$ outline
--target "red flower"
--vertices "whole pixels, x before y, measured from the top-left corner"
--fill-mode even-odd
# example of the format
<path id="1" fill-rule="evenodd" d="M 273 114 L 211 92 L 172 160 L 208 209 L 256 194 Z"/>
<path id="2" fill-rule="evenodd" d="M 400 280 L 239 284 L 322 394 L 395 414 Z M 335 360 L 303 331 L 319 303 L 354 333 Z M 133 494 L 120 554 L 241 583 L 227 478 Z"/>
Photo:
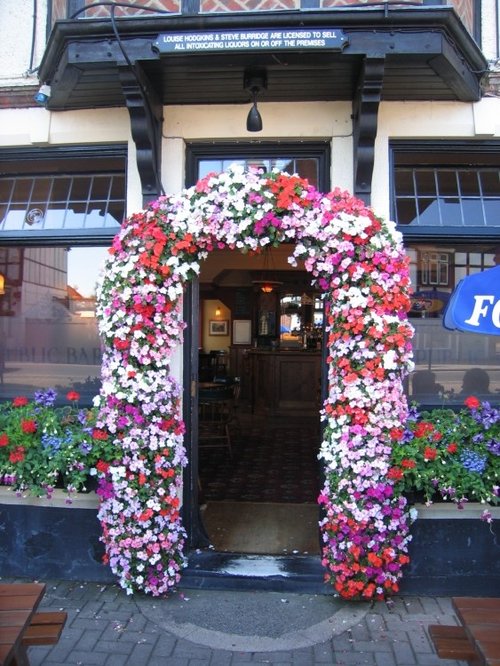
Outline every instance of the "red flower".
<path id="1" fill-rule="evenodd" d="M 393 467 L 389 469 L 388 474 L 388 478 L 397 481 L 401 480 L 403 477 L 403 472 L 400 468 L 396 467 Z"/>
<path id="2" fill-rule="evenodd" d="M 104 441 L 108 439 L 108 433 L 103 430 L 96 428 L 95 427 L 92 433 L 92 437 L 97 440 L 102 440 Z"/>
<path id="3" fill-rule="evenodd" d="M 21 428 L 24 434 L 32 434 L 36 432 L 37 430 L 37 425 L 35 421 L 31 419 L 23 419 L 21 422 Z"/>
<path id="4" fill-rule="evenodd" d="M 106 473 L 108 471 L 110 464 L 104 461 L 100 460 L 99 460 L 96 465 L 96 469 L 101 472 L 104 473 Z"/>
<path id="5" fill-rule="evenodd" d="M 414 460 L 410 459 L 403 459 L 401 462 L 401 466 L 408 469 L 411 469 L 416 467 L 416 463 Z"/>
<path id="6" fill-rule="evenodd" d="M 418 423 L 415 429 L 414 434 L 416 438 L 424 437 L 428 435 L 434 431 L 434 427 L 432 423 L 422 421 Z"/>
<path id="7" fill-rule="evenodd" d="M 0 447 L 3 447 L 8 445 L 9 441 L 7 434 L 3 433 L 0 436 Z"/>
<path id="8" fill-rule="evenodd" d="M 464 401 L 464 403 L 468 408 L 473 409 L 477 409 L 480 405 L 481 404 L 479 400 L 474 396 L 468 396 Z"/>
<path id="9" fill-rule="evenodd" d="M 70 401 L 77 401 L 80 399 L 80 395 L 78 392 L 74 391 L 69 391 L 66 396 L 66 398 Z"/>
<path id="10" fill-rule="evenodd" d="M 398 441 L 402 439 L 404 435 L 404 430 L 400 428 L 392 428 L 390 432 L 391 439 L 395 441 Z"/>
<path id="11" fill-rule="evenodd" d="M 29 401 L 28 400 L 25 396 L 18 396 L 13 399 L 12 403 L 14 407 L 21 407 L 27 405 Z"/>
<path id="12" fill-rule="evenodd" d="M 437 451 L 435 448 L 427 446 L 424 450 L 424 459 L 429 461 L 435 459 L 437 455 Z"/>
<path id="13" fill-rule="evenodd" d="M 457 444 L 455 443 L 450 443 L 447 447 L 447 451 L 452 454 L 457 452 L 458 448 Z"/>
<path id="14" fill-rule="evenodd" d="M 10 462 L 14 463 L 23 461 L 25 456 L 24 453 L 24 447 L 22 446 L 16 446 L 10 454 L 9 457 Z"/>

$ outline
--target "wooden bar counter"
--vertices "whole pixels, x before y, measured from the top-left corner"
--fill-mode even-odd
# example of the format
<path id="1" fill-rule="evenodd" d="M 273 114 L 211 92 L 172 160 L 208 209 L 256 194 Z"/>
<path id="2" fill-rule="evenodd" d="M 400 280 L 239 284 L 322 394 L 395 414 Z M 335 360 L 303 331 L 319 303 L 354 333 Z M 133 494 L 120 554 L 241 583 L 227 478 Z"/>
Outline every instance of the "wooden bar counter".
<path id="1" fill-rule="evenodd" d="M 265 350 L 253 349 L 249 352 L 251 367 L 251 401 L 252 411 L 267 411 L 275 414 L 298 413 L 317 413 L 320 407 L 321 385 L 321 351 L 297 350 Z"/>

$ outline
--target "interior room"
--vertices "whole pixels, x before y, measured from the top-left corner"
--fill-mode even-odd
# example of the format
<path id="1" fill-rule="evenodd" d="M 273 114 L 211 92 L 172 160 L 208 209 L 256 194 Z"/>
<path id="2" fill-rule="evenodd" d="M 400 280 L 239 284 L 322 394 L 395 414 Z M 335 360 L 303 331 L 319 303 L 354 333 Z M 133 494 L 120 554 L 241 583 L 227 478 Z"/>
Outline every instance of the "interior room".
<path id="1" fill-rule="evenodd" d="M 214 252 L 203 265 L 200 280 L 199 395 L 199 498 L 202 521 L 211 545 L 218 551 L 264 554 L 315 554 L 319 552 L 318 510 L 317 499 L 320 488 L 320 467 L 317 458 L 320 441 L 321 376 L 323 305 L 319 292 L 311 285 L 311 276 L 301 267 L 294 268 L 286 261 L 294 247 L 284 245 L 252 256 L 231 252 Z M 214 404 L 223 402 L 222 413 L 214 414 Z"/>

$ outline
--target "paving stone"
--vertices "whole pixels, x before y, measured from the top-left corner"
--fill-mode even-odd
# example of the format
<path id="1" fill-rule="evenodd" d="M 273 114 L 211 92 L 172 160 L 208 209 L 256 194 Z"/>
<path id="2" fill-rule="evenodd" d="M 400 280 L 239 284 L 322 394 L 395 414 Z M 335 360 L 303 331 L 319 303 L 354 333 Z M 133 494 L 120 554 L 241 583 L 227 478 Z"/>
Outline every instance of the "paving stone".
<path id="1" fill-rule="evenodd" d="M 350 666 L 463 666 L 462 662 L 438 659 L 426 631 L 429 624 L 458 624 L 448 597 L 399 597 L 373 606 L 338 602 L 332 605 L 332 618 L 328 620 L 326 637 L 313 645 L 265 651 L 245 651 L 240 649 L 242 636 L 225 631 L 223 626 L 216 639 L 205 644 L 207 626 L 203 625 L 200 632 L 190 630 L 188 625 L 200 617 L 200 610 L 209 616 L 213 608 L 213 593 L 189 592 L 190 604 L 207 604 L 198 608 L 198 615 L 187 615 L 183 596 L 171 596 L 172 604 L 165 599 L 151 599 L 142 595 L 128 596 L 119 586 L 47 580 L 47 591 L 40 609 L 63 610 L 68 611 L 68 620 L 59 643 L 54 646 L 29 648 L 31 666 L 170 666 L 254 666 L 259 663 L 274 666 L 330 666 L 336 664 Z M 297 602 L 295 623 L 307 625 L 308 617 L 313 617 L 318 599 L 315 595 L 301 595 Z M 261 596 L 258 601 L 263 617 L 266 612 L 266 593 L 254 593 Z M 335 623 L 335 612 L 347 613 L 341 621 Z M 255 636 L 249 632 L 248 645 L 255 645 Z M 241 595 L 235 612 L 241 612 Z M 287 595 L 287 611 L 293 595 Z M 176 622 L 176 609 L 183 613 Z M 275 608 L 269 603 L 269 613 L 275 613 Z M 276 617 L 270 617 L 269 628 L 273 625 Z M 352 612 L 353 621 L 344 619 Z M 295 637 L 297 632 L 291 631 L 290 636 Z M 233 645 L 233 651 L 224 648 Z M 223 603 L 232 603 L 225 598 Z"/>
<path id="2" fill-rule="evenodd" d="M 128 654 L 121 654 L 113 653 L 108 656 L 108 658 L 105 663 L 105 666 L 125 666 L 127 663 L 129 658 Z"/>

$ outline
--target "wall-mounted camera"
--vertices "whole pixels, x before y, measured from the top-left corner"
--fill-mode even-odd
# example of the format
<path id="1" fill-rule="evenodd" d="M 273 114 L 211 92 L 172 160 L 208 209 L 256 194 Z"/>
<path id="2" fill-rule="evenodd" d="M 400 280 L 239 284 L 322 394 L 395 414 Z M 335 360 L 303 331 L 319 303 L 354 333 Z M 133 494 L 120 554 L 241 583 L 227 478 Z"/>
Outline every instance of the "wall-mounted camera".
<path id="1" fill-rule="evenodd" d="M 38 104 L 42 105 L 46 105 L 51 95 L 51 88 L 48 84 L 43 84 L 40 88 L 38 92 L 34 96 L 34 101 Z"/>

